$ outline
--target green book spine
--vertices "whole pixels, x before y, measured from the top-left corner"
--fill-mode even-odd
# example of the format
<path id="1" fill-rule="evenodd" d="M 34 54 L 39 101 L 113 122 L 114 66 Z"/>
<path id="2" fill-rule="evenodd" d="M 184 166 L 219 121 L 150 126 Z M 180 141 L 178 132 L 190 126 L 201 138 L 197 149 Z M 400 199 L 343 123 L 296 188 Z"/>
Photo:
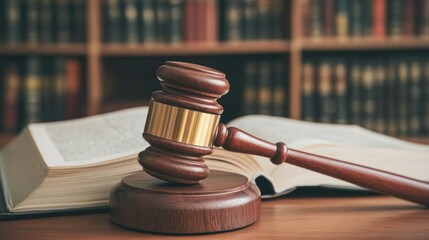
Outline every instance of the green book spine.
<path id="1" fill-rule="evenodd" d="M 406 61 L 402 60 L 398 66 L 398 83 L 396 87 L 397 88 L 398 106 L 398 116 L 397 116 L 399 135 L 401 136 L 405 136 L 409 134 L 408 121 L 409 121 L 408 112 L 408 103 L 409 95 L 408 97 L 409 81 L 409 67 Z"/>
<path id="2" fill-rule="evenodd" d="M 335 112 L 335 107 L 333 99 L 332 69 L 332 67 L 330 60 L 322 60 L 319 66 L 318 92 L 319 110 L 318 115 L 319 113 L 319 121 L 325 123 L 329 123 L 333 121 L 333 116 Z"/>
<path id="3" fill-rule="evenodd" d="M 39 12 L 38 9 L 38 1 L 36 0 L 27 0 L 24 5 L 26 13 L 26 18 L 25 35 L 25 39 L 27 43 L 34 44 L 38 43 L 39 38 L 38 35 Z"/>
<path id="4" fill-rule="evenodd" d="M 41 0 L 40 3 L 39 11 L 40 27 L 40 31 L 38 35 L 39 37 L 39 42 L 44 43 L 52 43 L 53 41 L 53 4 L 52 0 Z"/>
<path id="5" fill-rule="evenodd" d="M 244 86 L 243 91 L 244 89 L 243 98 L 243 108 L 244 112 L 243 113 L 244 115 L 253 114 L 257 113 L 258 92 L 257 91 L 257 77 L 258 79 L 257 70 L 257 65 L 254 61 L 249 61 L 245 63 L 244 68 Z"/>
<path id="6" fill-rule="evenodd" d="M 55 0 L 55 11 L 56 37 L 56 41 L 59 43 L 70 43 L 71 41 L 71 29 L 70 6 L 70 2 L 67 0 Z"/>
<path id="7" fill-rule="evenodd" d="M 24 124 L 33 123 L 42 121 L 42 117 L 41 104 L 42 100 L 41 91 L 41 85 L 42 85 L 40 73 L 40 59 L 32 57 L 27 60 L 24 90 L 24 99 L 23 97 L 24 105 L 24 115 L 25 117 Z"/>
<path id="8" fill-rule="evenodd" d="M 225 39 L 229 41 L 237 41 L 243 39 L 242 28 L 242 22 L 241 2 L 237 0 L 227 0 L 229 1 L 225 1 L 225 24 L 224 28 L 225 34 Z"/>
<path id="9" fill-rule="evenodd" d="M 157 41 L 161 43 L 165 43 L 169 42 L 170 36 L 171 35 L 170 20 L 169 11 L 168 0 L 157 0 L 156 3 L 156 31 L 157 31 L 156 35 Z"/>
<path id="10" fill-rule="evenodd" d="M 362 79 L 362 72 L 361 63 L 357 60 L 355 60 L 351 65 L 350 69 L 350 73 L 349 77 L 350 81 L 350 117 L 351 123 L 356 124 L 361 124 L 362 114 Z"/>
<path id="11" fill-rule="evenodd" d="M 272 21 L 271 23 L 272 16 L 270 10 L 272 6 L 271 0 L 259 0 L 258 3 L 258 38 L 263 40 L 272 39 L 272 34 L 273 36 L 272 29 Z"/>
<path id="12" fill-rule="evenodd" d="M 335 64 L 335 90 L 336 112 L 336 122 L 342 124 L 344 124 L 348 122 L 347 115 L 347 106 L 348 106 L 346 93 L 347 95 L 347 70 L 345 61 L 341 60 Z"/>
<path id="13" fill-rule="evenodd" d="M 41 88 L 42 102 L 42 109 L 43 121 L 49 121 L 56 120 L 53 118 L 53 114 L 54 110 L 53 107 L 53 103 L 55 100 L 53 97 L 54 88 L 53 83 L 53 71 L 52 67 L 53 65 L 53 61 L 51 58 L 50 61 L 44 61 L 42 66 L 41 67 L 41 76 L 42 84 Z"/>
<path id="14" fill-rule="evenodd" d="M 409 109 L 409 133 L 412 137 L 421 134 L 422 130 L 422 113 L 421 109 L 423 109 L 422 102 L 422 83 L 421 85 L 422 79 L 422 70 L 420 61 L 417 59 L 413 59 L 410 64 L 410 90 L 409 94 L 410 98 Z"/>
<path id="15" fill-rule="evenodd" d="M 183 41 L 184 37 L 183 25 L 184 19 L 183 14 L 184 16 L 184 4 L 183 0 L 170 0 L 170 13 L 171 37 L 170 41 L 173 43 L 178 43 Z"/>
<path id="16" fill-rule="evenodd" d="M 375 86 L 374 67 L 374 63 L 366 63 L 363 68 L 362 75 L 363 97 L 363 127 L 370 129 L 374 129 L 375 117 L 375 91 L 374 84 Z"/>
<path id="17" fill-rule="evenodd" d="M 310 2 L 311 8 L 310 6 L 311 10 L 311 29 L 310 33 L 311 37 L 316 38 L 321 37 L 322 35 L 322 16 L 321 11 L 322 13 L 321 6 L 321 1 L 319 0 L 313 0 Z"/>
<path id="18" fill-rule="evenodd" d="M 125 0 L 124 3 L 124 14 L 123 14 L 125 18 L 125 42 L 129 44 L 135 44 L 137 43 L 139 39 L 138 32 L 138 16 L 137 1 L 135 0 Z"/>
<path id="19" fill-rule="evenodd" d="M 156 41 L 155 16 L 155 9 L 153 0 L 142 0 L 141 5 L 141 10 L 140 8 L 141 14 L 141 38 L 144 43 L 152 43 Z"/>
<path id="20" fill-rule="evenodd" d="M 302 74 L 302 119 L 308 121 L 316 121 L 315 102 L 316 91 L 315 80 L 315 64 L 311 61 L 306 61 L 303 63 Z"/>
<path id="21" fill-rule="evenodd" d="M 56 58 L 54 64 L 53 71 L 53 93 L 52 91 L 53 99 L 53 119 L 56 120 L 61 120 L 65 118 L 65 106 L 66 90 L 66 86 L 65 63 L 65 59 L 63 58 Z"/>
<path id="22" fill-rule="evenodd" d="M 399 102 L 396 89 L 396 85 L 398 84 L 398 72 L 397 70 L 398 64 L 396 59 L 391 59 L 388 61 L 387 68 L 386 96 L 387 118 L 386 116 L 387 124 L 387 134 L 394 136 L 396 136 L 398 133 L 397 123 L 398 107 Z"/>
<path id="23" fill-rule="evenodd" d="M 349 1 L 347 0 L 337 0 L 336 3 L 336 13 L 335 17 L 336 21 L 336 34 L 339 39 L 343 39 L 347 37 L 349 34 L 349 5 Z"/>
<path id="24" fill-rule="evenodd" d="M 86 29 L 87 21 L 87 11 L 86 4 L 87 4 L 85 0 L 73 0 L 72 3 L 72 38 L 73 42 L 75 42 L 82 43 L 86 41 L 86 35 L 87 27 Z"/>
<path id="25" fill-rule="evenodd" d="M 271 6 L 272 22 L 272 39 L 282 39 L 284 34 L 283 33 L 284 25 L 283 23 L 285 22 L 283 17 L 284 1 L 282 0 L 273 0 L 273 2 Z"/>
<path id="26" fill-rule="evenodd" d="M 257 0 L 244 0 L 243 5 L 243 27 L 244 31 L 243 34 L 243 38 L 247 40 L 252 40 L 257 39 L 257 19 L 258 15 L 257 6 Z"/>
<path id="27" fill-rule="evenodd" d="M 350 36 L 355 37 L 359 37 L 363 36 L 363 1 L 361 0 L 352 0 L 350 4 L 351 7 L 350 12 L 350 25 L 349 23 L 350 29 Z"/>
<path id="28" fill-rule="evenodd" d="M 120 43 L 122 39 L 121 24 L 121 12 L 120 1 L 118 0 L 107 0 L 106 5 L 106 31 L 105 29 L 106 35 L 106 41 L 109 43 Z"/>
<path id="29" fill-rule="evenodd" d="M 362 0 L 362 33 L 364 37 L 372 37 L 373 35 L 373 10 L 373 5 L 372 0 Z"/>
<path id="30" fill-rule="evenodd" d="M 23 23 L 22 22 L 22 14 L 21 9 L 22 1 L 20 0 L 5 0 L 4 7 L 5 5 L 5 36 L 6 34 L 5 41 L 8 43 L 18 43 L 22 41 L 22 37 L 21 32 Z"/>
<path id="31" fill-rule="evenodd" d="M 273 115 L 278 116 L 284 116 L 286 112 L 285 101 L 286 103 L 286 76 L 285 63 L 281 61 L 277 61 L 273 62 L 274 66 L 273 65 L 274 72 L 273 70 L 272 92 L 273 96 L 272 97 L 272 111 Z"/>
<path id="32" fill-rule="evenodd" d="M 19 98 L 20 80 L 20 76 L 17 64 L 8 64 L 5 68 L 4 80 L 4 84 L 1 93 L 3 98 L 2 105 L 2 124 L 3 128 L 1 130 L 5 132 L 9 132 L 13 133 L 16 132 L 18 125 L 18 114 Z"/>
<path id="33" fill-rule="evenodd" d="M 381 133 L 386 133 L 386 95 L 385 91 L 386 87 L 386 66 L 382 61 L 378 61 L 375 66 L 374 72 L 375 82 L 374 89 L 375 117 L 375 123 L 374 130 Z"/>
<path id="34" fill-rule="evenodd" d="M 401 37 L 403 33 L 403 1 L 401 0 L 390 0 L 388 6 L 389 11 L 388 18 L 388 32 L 391 37 Z"/>
<path id="35" fill-rule="evenodd" d="M 270 79 L 272 75 L 271 72 L 271 65 L 269 61 L 261 61 L 259 64 L 259 79 L 258 100 L 258 113 L 261 114 L 267 115 L 271 114 L 270 108 L 271 104 L 271 98 L 272 92 L 271 94 Z"/>

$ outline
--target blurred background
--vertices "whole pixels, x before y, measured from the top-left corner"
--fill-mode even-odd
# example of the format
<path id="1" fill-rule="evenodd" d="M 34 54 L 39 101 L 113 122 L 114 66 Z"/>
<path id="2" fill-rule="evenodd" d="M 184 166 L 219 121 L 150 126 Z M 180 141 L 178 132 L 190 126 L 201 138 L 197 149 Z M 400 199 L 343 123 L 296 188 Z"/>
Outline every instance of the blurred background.
<path id="1" fill-rule="evenodd" d="M 161 88 L 155 74 L 158 67 L 168 60 L 192 62 L 209 66 L 226 73 L 231 85 L 230 93 L 218 101 L 226 108 L 221 120 L 227 122 L 239 116 L 250 114 L 263 114 L 288 117 L 316 122 L 357 124 L 372 130 L 397 137 L 428 140 L 429 134 L 429 59 L 426 55 L 429 51 L 429 0 L 152 0 L 0 0 L 0 115 L 0 144 L 8 141 L 28 123 L 53 121 L 77 118 L 131 107 L 147 105 L 152 92 Z"/>

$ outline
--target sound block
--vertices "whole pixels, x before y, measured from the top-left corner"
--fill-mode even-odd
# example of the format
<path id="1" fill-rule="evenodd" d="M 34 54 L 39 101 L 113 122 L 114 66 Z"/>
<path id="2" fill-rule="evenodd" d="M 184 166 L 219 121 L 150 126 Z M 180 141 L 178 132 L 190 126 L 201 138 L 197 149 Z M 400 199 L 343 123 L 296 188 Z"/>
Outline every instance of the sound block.
<path id="1" fill-rule="evenodd" d="M 260 215 L 260 192 L 256 185 L 251 182 L 245 177 L 239 174 L 219 171 L 211 171 L 209 177 L 194 185 L 185 185 L 167 182 L 153 177 L 142 171 L 126 177 L 110 192 L 110 217 L 113 222 L 125 227 L 145 231 L 163 233 L 186 234 L 206 233 L 224 231 L 245 227 L 257 221 Z"/>

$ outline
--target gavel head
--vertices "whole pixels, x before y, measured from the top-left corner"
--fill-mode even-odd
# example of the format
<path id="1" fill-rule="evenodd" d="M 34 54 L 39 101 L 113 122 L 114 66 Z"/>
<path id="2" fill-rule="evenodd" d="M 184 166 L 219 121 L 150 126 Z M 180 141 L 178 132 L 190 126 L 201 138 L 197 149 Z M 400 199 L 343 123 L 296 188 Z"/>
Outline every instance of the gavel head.
<path id="1" fill-rule="evenodd" d="M 181 62 L 167 62 L 157 70 L 157 76 L 161 83 L 163 90 L 152 93 L 149 110 L 143 135 L 144 139 L 148 141 L 151 146 L 146 149 L 139 154 L 139 162 L 147 173 L 158 178 L 173 182 L 187 184 L 194 184 L 208 176 L 209 170 L 202 157 L 212 153 L 212 147 L 220 117 L 224 109 L 216 100 L 229 91 L 229 83 L 222 72 L 204 66 Z"/>

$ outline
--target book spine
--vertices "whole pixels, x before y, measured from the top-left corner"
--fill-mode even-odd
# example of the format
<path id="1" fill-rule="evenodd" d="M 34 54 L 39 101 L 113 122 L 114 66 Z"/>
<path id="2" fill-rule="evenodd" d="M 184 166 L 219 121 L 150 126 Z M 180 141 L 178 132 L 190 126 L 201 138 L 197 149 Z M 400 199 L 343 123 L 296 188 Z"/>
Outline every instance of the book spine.
<path id="1" fill-rule="evenodd" d="M 396 90 L 396 86 L 398 82 L 398 76 L 397 69 L 398 65 L 396 59 L 390 59 L 387 65 L 387 78 L 386 87 L 387 117 L 386 116 L 387 122 L 387 134 L 394 136 L 396 136 L 398 132 L 397 123 L 398 107 L 399 103 L 398 96 Z"/>
<path id="2" fill-rule="evenodd" d="M 38 43 L 39 38 L 38 35 L 38 29 L 39 17 L 38 4 L 37 0 L 26 0 L 25 3 L 24 7 L 26 12 L 26 25 L 25 29 L 26 29 L 25 33 L 26 42 L 30 44 L 34 44 Z"/>
<path id="3" fill-rule="evenodd" d="M 363 36 L 363 1 L 361 0 L 352 0 L 350 4 L 351 4 L 350 15 L 351 13 L 350 20 L 350 35 L 353 37 L 359 37 Z"/>
<path id="4" fill-rule="evenodd" d="M 362 70 L 361 65 L 359 61 L 355 60 L 352 64 L 350 68 L 350 102 L 351 100 L 350 115 L 351 123 L 356 124 L 362 124 L 362 103 L 361 105 L 362 99 Z"/>
<path id="5" fill-rule="evenodd" d="M 424 73 L 423 93 L 424 97 L 423 98 L 424 100 L 423 105 L 424 103 L 423 116 L 423 125 L 424 130 L 423 130 L 425 135 L 429 134 L 429 59 L 424 59 L 424 63 L 423 69 Z"/>
<path id="6" fill-rule="evenodd" d="M 40 65 L 40 60 L 34 57 L 30 57 L 27 61 L 25 81 L 24 90 L 24 114 L 25 118 L 24 122 L 25 124 L 39 122 L 42 120 L 41 105 L 41 88 Z"/>
<path id="7" fill-rule="evenodd" d="M 373 11 L 372 6 L 373 8 L 373 4 L 372 0 L 362 0 L 362 26 L 363 36 L 366 37 L 372 37 L 373 35 Z"/>
<path id="8" fill-rule="evenodd" d="M 185 24 L 184 22 L 185 28 L 185 41 L 188 42 L 195 42 L 197 41 L 196 32 L 196 27 L 197 27 L 195 19 L 196 17 L 196 0 L 187 0 L 185 3 Z"/>
<path id="9" fill-rule="evenodd" d="M 207 10 L 207 15 L 206 17 L 207 19 L 205 28 L 207 32 L 206 41 L 210 43 L 214 43 L 217 42 L 218 38 L 218 20 L 219 22 L 218 15 L 218 7 L 217 0 L 207 0 L 206 6 Z"/>
<path id="10" fill-rule="evenodd" d="M 373 36 L 376 38 L 384 38 L 386 35 L 386 17 L 387 5 L 386 0 L 373 0 L 373 15 L 372 13 L 373 21 Z"/>
<path id="11" fill-rule="evenodd" d="M 73 41 L 81 43 L 85 42 L 86 38 L 86 25 L 87 21 L 86 2 L 85 0 L 73 0 L 72 3 L 73 14 L 72 17 L 72 29 L 73 29 L 72 33 Z"/>
<path id="12" fill-rule="evenodd" d="M 51 0 L 41 0 L 40 5 L 40 9 L 39 13 L 40 19 L 40 31 L 38 35 L 39 37 L 39 42 L 44 43 L 52 43 L 53 41 L 53 25 L 52 8 L 53 4 Z"/>
<path id="13" fill-rule="evenodd" d="M 71 41 L 71 21 L 69 8 L 70 4 L 71 3 L 67 0 L 55 0 L 55 9 L 56 37 L 56 41 L 59 43 L 70 43 Z"/>
<path id="14" fill-rule="evenodd" d="M 286 112 L 285 106 L 286 94 L 285 95 L 286 78 L 285 63 L 281 61 L 275 61 L 274 63 L 273 90 L 272 88 L 273 97 L 272 101 L 273 105 L 272 110 L 273 115 L 278 116 L 284 116 Z"/>
<path id="15" fill-rule="evenodd" d="M 318 38 L 322 36 L 322 29 L 321 2 L 320 0 L 311 0 L 311 37 L 314 38 Z"/>
<path id="16" fill-rule="evenodd" d="M 271 98 L 272 93 L 271 93 L 270 89 L 271 66 L 269 61 L 261 61 L 259 64 L 259 80 L 258 101 L 258 113 L 261 114 L 268 115 L 270 114 Z"/>
<path id="17" fill-rule="evenodd" d="M 403 2 L 400 0 L 390 0 L 389 3 L 389 10 L 388 25 L 389 29 L 388 30 L 390 37 L 394 37 L 397 38 L 402 36 L 403 34 Z"/>
<path id="18" fill-rule="evenodd" d="M 243 7 L 243 22 L 244 30 L 243 35 L 244 39 L 248 40 L 252 40 L 257 39 L 257 29 L 256 29 L 258 17 L 257 6 L 257 0 L 244 0 Z"/>
<path id="19" fill-rule="evenodd" d="M 405 2 L 404 0 L 403 13 L 404 18 L 403 23 L 403 35 L 406 36 L 414 36 L 415 34 L 415 23 L 416 25 L 415 18 L 416 20 L 415 15 L 417 15 L 416 8 L 416 1 L 414 0 L 406 0 Z"/>
<path id="20" fill-rule="evenodd" d="M 50 121 L 54 120 L 53 111 L 53 103 L 55 99 L 53 97 L 53 89 L 54 91 L 52 71 L 53 62 L 52 58 L 48 60 L 50 61 L 44 60 L 43 63 L 41 70 L 41 74 L 42 84 L 41 88 L 42 102 L 42 111 L 43 121 Z"/>
<path id="21" fill-rule="evenodd" d="M 334 0 L 325 0 L 323 3 L 323 22 L 322 20 L 323 28 L 323 35 L 326 36 L 334 36 L 335 32 L 335 28 L 334 9 Z"/>
<path id="22" fill-rule="evenodd" d="M 236 0 L 227 0 L 229 1 L 225 1 L 225 24 L 224 28 L 226 32 L 225 33 L 225 39 L 229 41 L 237 41 L 242 39 L 241 26 L 241 17 L 242 19 L 241 12 L 240 1 Z"/>
<path id="23" fill-rule="evenodd" d="M 271 5 L 271 1 L 269 0 L 259 0 L 258 3 L 258 39 L 262 39 L 264 40 L 271 39 L 272 37 L 271 18 L 272 17 L 270 13 Z"/>
<path id="24" fill-rule="evenodd" d="M 348 122 L 347 115 L 347 76 L 346 71 L 347 73 L 346 65 L 344 61 L 339 61 L 335 66 L 335 99 L 337 104 L 336 115 L 336 122 L 342 124 L 344 124 Z"/>
<path id="25" fill-rule="evenodd" d="M 4 81 L 5 81 L 4 85 L 3 100 L 3 126 L 2 130 L 6 132 L 14 132 L 17 130 L 18 116 L 19 97 L 20 81 L 18 66 L 14 64 L 6 65 L 5 72 Z"/>
<path id="26" fill-rule="evenodd" d="M 53 81 L 53 119 L 56 120 L 60 120 L 64 119 L 65 115 L 66 84 L 65 65 L 65 59 L 63 58 L 56 58 L 54 63 L 53 76 L 54 74 Z"/>
<path id="27" fill-rule="evenodd" d="M 302 5 L 301 9 L 302 9 L 301 23 L 302 25 L 302 36 L 305 37 L 310 37 L 311 34 L 310 33 L 311 22 L 310 20 L 312 11 L 311 7 L 310 0 L 301 0 L 300 2 Z"/>
<path id="28" fill-rule="evenodd" d="M 183 0 L 170 0 L 170 9 L 171 33 L 171 37 L 170 41 L 173 43 L 178 43 L 183 42 L 184 37 L 183 34 L 184 4 Z M 204 8 L 202 12 L 206 14 L 205 9 L 205 3 L 206 5 L 205 1 L 202 5 Z M 201 23 L 205 25 L 205 21 L 201 21 L 203 22 Z M 202 17 L 205 19 L 206 15 Z M 204 28 L 203 26 L 203 30 L 207 30 Z M 203 38 L 205 37 L 204 35 Z"/>
<path id="29" fill-rule="evenodd" d="M 107 0 L 106 5 L 107 3 L 106 9 L 107 21 L 106 37 L 106 41 L 109 43 L 120 43 L 121 41 L 122 36 L 121 29 L 121 14 L 120 1 L 118 0 Z"/>
<path id="30" fill-rule="evenodd" d="M 363 111 L 364 115 L 363 120 L 363 126 L 368 129 L 374 129 L 375 121 L 375 91 L 374 84 L 375 86 L 374 69 L 374 64 L 372 63 L 366 63 L 363 69 L 362 74 L 363 97 Z"/>
<path id="31" fill-rule="evenodd" d="M 386 133 L 386 96 L 385 92 L 386 86 L 386 68 L 383 62 L 380 61 L 375 65 L 374 74 L 375 79 L 374 92 L 375 115 L 374 124 L 374 130 L 381 133 Z"/>
<path id="32" fill-rule="evenodd" d="M 397 96 L 399 101 L 398 108 L 398 114 L 397 119 L 399 134 L 400 136 L 404 136 L 408 135 L 409 131 L 408 126 L 408 94 L 409 84 L 408 80 L 409 76 L 409 67 L 406 61 L 402 60 L 399 64 L 398 69 L 398 82 L 396 86 Z"/>
<path id="33" fill-rule="evenodd" d="M 5 24 L 6 32 L 5 30 L 6 39 L 5 37 L 6 42 L 11 44 L 16 43 L 18 43 L 22 41 L 21 31 L 22 27 L 22 16 L 21 7 L 22 1 L 20 0 L 5 0 Z"/>
<path id="34" fill-rule="evenodd" d="M 80 90 L 80 84 L 81 68 L 78 60 L 70 59 L 65 63 L 66 89 L 66 103 L 65 110 L 66 114 L 65 115 L 67 119 L 76 118 L 80 116 L 81 97 Z"/>
<path id="35" fill-rule="evenodd" d="M 421 86 L 422 78 L 422 73 L 421 64 L 418 59 L 413 59 L 410 64 L 410 90 L 409 94 L 410 98 L 409 109 L 409 113 L 408 115 L 410 119 L 409 124 L 409 134 L 412 136 L 416 136 L 422 133 L 422 121 L 421 109 L 423 109 L 422 104 L 422 90 Z"/>
<path id="36" fill-rule="evenodd" d="M 244 82 L 243 105 L 244 113 L 245 115 L 258 113 L 257 112 L 257 105 L 258 100 L 257 85 L 257 65 L 254 61 L 249 61 L 245 63 L 244 68 L 244 77 L 245 75 Z"/>
<path id="37" fill-rule="evenodd" d="M 138 16 L 137 1 L 135 0 L 124 0 L 124 12 L 123 16 L 125 17 L 125 42 L 129 44 L 135 44 L 139 41 L 138 32 Z"/>
<path id="38" fill-rule="evenodd" d="M 156 40 L 156 31 L 155 26 L 156 18 L 154 2 L 151 0 L 143 0 L 141 3 L 141 23 L 142 41 L 145 43 L 154 43 Z"/>
<path id="39" fill-rule="evenodd" d="M 429 0 L 422 0 L 421 5 L 422 3 L 421 10 L 421 15 L 422 15 L 420 19 L 420 35 L 424 37 L 428 37 L 429 35 Z"/>
<path id="40" fill-rule="evenodd" d="M 322 60 L 319 66 L 319 76 L 318 91 L 319 111 L 320 109 L 319 116 L 319 121 L 325 123 L 329 123 L 333 121 L 334 106 L 333 105 L 333 87 L 331 78 L 332 76 L 332 67 L 330 61 L 326 60 Z"/>
<path id="41" fill-rule="evenodd" d="M 336 33 L 337 37 L 341 40 L 347 38 L 349 31 L 349 11 L 348 0 L 337 0 L 336 3 L 336 13 L 335 17 L 336 21 Z"/>
<path id="42" fill-rule="evenodd" d="M 206 38 L 206 28 L 205 30 L 206 22 L 206 9 L 207 11 L 206 5 L 206 1 L 204 0 L 197 0 L 196 3 L 196 12 L 195 19 L 198 19 L 198 21 L 196 21 L 196 29 L 195 27 L 196 33 L 196 40 L 199 42 L 204 42 L 206 41 L 205 36 Z"/>
<path id="43" fill-rule="evenodd" d="M 272 34 L 271 38 L 274 39 L 282 39 L 284 34 L 283 33 L 284 19 L 283 17 L 284 1 L 280 0 L 272 0 L 271 9 L 272 9 L 271 14 L 272 12 Z"/>
<path id="44" fill-rule="evenodd" d="M 315 66 L 313 62 L 309 61 L 305 61 L 303 64 L 302 73 L 303 78 L 302 83 L 302 119 L 306 121 L 316 121 L 315 102 L 315 97 L 316 93 L 315 88 Z"/>
<path id="45" fill-rule="evenodd" d="M 169 17 L 168 0 L 157 0 L 156 3 L 156 27 L 157 35 L 156 33 L 157 41 L 161 43 L 168 43 L 171 35 L 171 29 Z"/>

